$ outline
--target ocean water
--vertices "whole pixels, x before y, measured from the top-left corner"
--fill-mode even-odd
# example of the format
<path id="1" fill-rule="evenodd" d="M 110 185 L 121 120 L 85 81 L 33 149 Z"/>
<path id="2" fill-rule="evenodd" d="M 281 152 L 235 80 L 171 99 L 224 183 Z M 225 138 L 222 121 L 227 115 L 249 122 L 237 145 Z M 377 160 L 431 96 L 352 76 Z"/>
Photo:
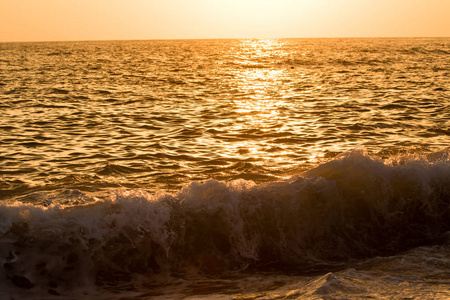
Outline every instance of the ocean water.
<path id="1" fill-rule="evenodd" d="M 196 40 L 0 43 L 0 299 L 403 299 L 450 299 L 450 38 L 398 39 L 350 39 Z"/>

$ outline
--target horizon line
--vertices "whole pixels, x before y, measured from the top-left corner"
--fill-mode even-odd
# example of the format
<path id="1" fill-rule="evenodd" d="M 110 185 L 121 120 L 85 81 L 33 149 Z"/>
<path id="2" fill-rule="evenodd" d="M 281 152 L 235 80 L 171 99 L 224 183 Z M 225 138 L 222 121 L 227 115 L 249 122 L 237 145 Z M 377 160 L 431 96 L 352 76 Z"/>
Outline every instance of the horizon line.
<path id="1" fill-rule="evenodd" d="M 324 36 L 322 37 L 273 37 L 269 38 L 249 37 L 242 37 L 214 38 L 166 38 L 132 39 L 91 39 L 57 40 L 20 40 L 0 41 L 0 43 L 34 43 L 67 42 L 92 42 L 125 41 L 166 41 L 209 40 L 271 40 L 294 39 L 415 39 L 438 38 L 450 38 L 450 36 L 344 36 L 336 37 Z"/>

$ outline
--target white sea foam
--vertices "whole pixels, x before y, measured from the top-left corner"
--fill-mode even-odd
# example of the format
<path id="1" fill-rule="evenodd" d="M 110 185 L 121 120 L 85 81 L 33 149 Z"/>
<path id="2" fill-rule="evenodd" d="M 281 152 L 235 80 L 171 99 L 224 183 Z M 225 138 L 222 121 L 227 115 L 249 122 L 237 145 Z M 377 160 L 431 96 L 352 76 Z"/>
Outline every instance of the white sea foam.
<path id="1" fill-rule="evenodd" d="M 169 275 L 185 277 L 194 274 L 209 276 L 240 269 L 295 269 L 300 272 L 324 263 L 344 262 L 359 258 L 397 252 L 418 244 L 436 240 L 448 230 L 450 189 L 450 162 L 446 160 L 429 161 L 412 157 L 399 164 L 372 158 L 363 150 L 355 150 L 290 179 L 257 185 L 250 181 L 241 180 L 229 182 L 210 181 L 190 183 L 175 193 L 150 193 L 134 189 L 115 190 L 110 197 L 91 204 L 71 206 L 53 204 L 46 207 L 19 203 L 0 206 L 0 233 L 2 274 L 9 279 L 1 284 L 6 288 L 41 289 L 62 293 L 68 288 L 132 281 L 139 277 L 151 282 Z M 315 292 L 324 292 L 328 285 L 320 285 Z"/>

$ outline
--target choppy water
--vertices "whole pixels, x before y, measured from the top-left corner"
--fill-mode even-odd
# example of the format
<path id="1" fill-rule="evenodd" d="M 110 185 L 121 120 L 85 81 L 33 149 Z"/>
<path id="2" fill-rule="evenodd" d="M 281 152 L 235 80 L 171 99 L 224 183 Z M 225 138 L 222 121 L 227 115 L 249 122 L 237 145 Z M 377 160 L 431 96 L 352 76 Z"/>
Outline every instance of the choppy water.
<path id="1" fill-rule="evenodd" d="M 450 38 L 432 39 L 328 39 L 129 41 L 0 44 L 0 274 L 0 288 L 6 297 L 41 299 L 90 297 L 148 299 L 158 298 L 293 299 L 427 298 L 444 299 L 450 296 L 450 245 L 448 235 L 450 228 Z"/>

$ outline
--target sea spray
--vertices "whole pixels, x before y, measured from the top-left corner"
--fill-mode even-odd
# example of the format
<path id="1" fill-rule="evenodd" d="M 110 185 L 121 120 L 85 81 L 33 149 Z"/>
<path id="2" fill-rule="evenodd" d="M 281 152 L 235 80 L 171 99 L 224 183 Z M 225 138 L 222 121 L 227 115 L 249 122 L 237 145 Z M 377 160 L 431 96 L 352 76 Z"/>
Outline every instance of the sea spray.
<path id="1" fill-rule="evenodd" d="M 450 162 L 446 160 L 427 161 L 423 158 L 411 158 L 401 164 L 387 163 L 371 157 L 363 150 L 354 150 L 304 173 L 284 180 L 260 184 L 242 180 L 227 182 L 212 180 L 191 183 L 174 193 L 149 193 L 141 190 L 129 189 L 116 190 L 111 197 L 91 204 L 72 206 L 53 204 L 46 207 L 19 203 L 0 206 L 1 273 L 9 280 L 2 282 L 3 287 L 40 288 L 58 293 L 80 286 L 99 286 L 116 282 L 131 282 L 137 278 L 146 278 L 149 282 L 178 277 L 200 276 L 213 277 L 235 270 L 294 270 L 299 273 L 308 272 L 307 266 L 345 262 L 367 257 L 397 253 L 411 247 L 432 242 L 450 229 Z"/>

